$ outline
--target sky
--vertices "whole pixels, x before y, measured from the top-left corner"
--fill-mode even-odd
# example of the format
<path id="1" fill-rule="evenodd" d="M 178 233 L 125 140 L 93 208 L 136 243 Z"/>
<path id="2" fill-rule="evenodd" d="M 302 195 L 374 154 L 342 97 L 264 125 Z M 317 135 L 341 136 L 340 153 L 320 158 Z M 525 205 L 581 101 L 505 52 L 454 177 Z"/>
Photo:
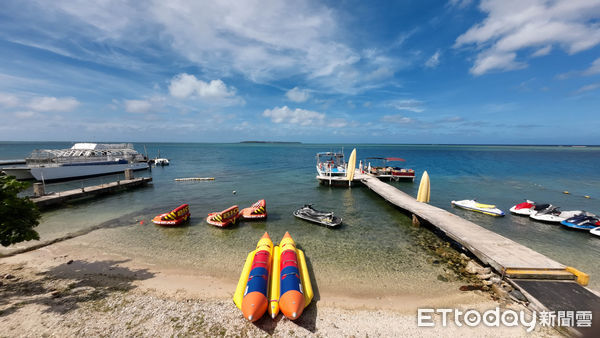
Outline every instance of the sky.
<path id="1" fill-rule="evenodd" d="M 0 133 L 2 141 L 236 142 L 247 140 L 334 143 L 600 144 L 600 0 L 301 1 L 239 0 L 205 1 L 173 0 L 130 1 L 126 0 L 4 0 L 0 9 Z"/>

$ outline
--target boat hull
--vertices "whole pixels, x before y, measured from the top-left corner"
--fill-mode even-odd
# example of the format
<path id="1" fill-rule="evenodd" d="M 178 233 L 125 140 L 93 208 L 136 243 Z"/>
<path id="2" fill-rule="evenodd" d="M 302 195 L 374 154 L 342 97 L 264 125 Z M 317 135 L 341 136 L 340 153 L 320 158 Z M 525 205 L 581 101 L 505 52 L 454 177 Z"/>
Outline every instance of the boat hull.
<path id="1" fill-rule="evenodd" d="M 595 236 L 600 237 L 600 227 L 596 227 L 596 228 L 590 230 L 590 234 Z"/>
<path id="2" fill-rule="evenodd" d="M 96 176 L 121 172 L 131 168 L 133 171 L 148 169 L 148 164 L 144 162 L 140 162 L 138 163 L 108 164 L 98 165 L 85 165 L 67 166 L 45 167 L 32 167 L 30 170 L 33 177 L 39 181 L 61 180 L 91 176 Z"/>
<path id="3" fill-rule="evenodd" d="M 18 180 L 29 180 L 34 179 L 34 177 L 31 173 L 29 167 L 8 167 L 6 168 L 2 168 L 1 170 L 8 176 L 13 176 Z"/>

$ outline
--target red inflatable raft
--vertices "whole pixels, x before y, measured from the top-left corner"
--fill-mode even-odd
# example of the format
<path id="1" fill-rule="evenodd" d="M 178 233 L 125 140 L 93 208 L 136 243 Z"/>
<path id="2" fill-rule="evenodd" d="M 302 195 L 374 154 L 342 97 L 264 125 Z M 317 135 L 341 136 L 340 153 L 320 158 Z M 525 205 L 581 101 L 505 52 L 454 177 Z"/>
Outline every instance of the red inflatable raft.
<path id="1" fill-rule="evenodd" d="M 158 225 L 165 226 L 175 226 L 179 225 L 184 222 L 189 220 L 190 217 L 189 206 L 188 204 L 184 204 L 167 213 L 164 213 L 157 216 L 152 219 L 152 222 Z"/>
<path id="2" fill-rule="evenodd" d="M 262 199 L 253 204 L 251 207 L 245 208 L 241 210 L 240 214 L 243 219 L 266 219 L 267 217 L 266 204 L 266 200 Z"/>
<path id="3" fill-rule="evenodd" d="M 234 205 L 229 208 L 224 210 L 220 212 L 213 213 L 209 213 L 206 221 L 210 224 L 219 227 L 225 227 L 236 223 L 238 219 L 239 215 L 239 209 L 237 205 Z"/>

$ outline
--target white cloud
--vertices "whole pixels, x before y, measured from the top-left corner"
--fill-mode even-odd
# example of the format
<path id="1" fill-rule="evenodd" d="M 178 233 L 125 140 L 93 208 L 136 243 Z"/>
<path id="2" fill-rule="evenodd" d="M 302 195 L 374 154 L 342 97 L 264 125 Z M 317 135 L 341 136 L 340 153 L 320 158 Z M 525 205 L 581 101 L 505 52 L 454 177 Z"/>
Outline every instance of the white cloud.
<path id="1" fill-rule="evenodd" d="M 14 116 L 21 119 L 28 119 L 33 117 L 37 117 L 39 115 L 37 112 L 31 111 L 19 111 L 14 113 Z"/>
<path id="2" fill-rule="evenodd" d="M 20 102 L 18 98 L 15 96 L 11 94 L 5 93 L 1 93 L 0 91 L 0 105 L 4 106 L 5 107 L 13 107 L 18 106 Z"/>
<path id="3" fill-rule="evenodd" d="M 578 89 L 575 93 L 581 94 L 582 93 L 590 91 L 593 91 L 599 88 L 600 88 L 600 83 L 594 83 L 592 84 L 586 85 Z"/>
<path id="4" fill-rule="evenodd" d="M 543 53 L 548 46 L 557 45 L 571 54 L 589 49 L 600 43 L 600 26 L 596 22 L 600 9 L 600 2 L 596 0 L 559 0 L 555 1 L 539 0 L 524 1 L 520 0 L 483 0 L 478 8 L 488 15 L 483 22 L 475 25 L 456 39 L 455 47 L 474 46 L 480 51 L 470 72 L 475 75 L 481 75 L 492 70 L 510 70 L 526 67 L 525 63 L 516 60 L 517 52 L 526 49 L 534 48 L 538 49 L 537 53 Z"/>
<path id="5" fill-rule="evenodd" d="M 272 109 L 265 109 L 262 115 L 270 118 L 272 122 L 279 124 L 283 123 L 286 124 L 291 124 L 303 126 L 318 125 L 323 123 L 325 119 L 325 114 L 313 111 L 297 108 L 294 110 L 292 110 L 286 106 L 281 107 L 276 107 Z"/>
<path id="6" fill-rule="evenodd" d="M 551 44 L 546 46 L 541 48 L 534 52 L 531 56 L 534 57 L 539 57 L 547 55 L 551 52 L 552 48 Z"/>
<path id="7" fill-rule="evenodd" d="M 415 112 L 420 113 L 418 112 L 422 112 L 426 109 L 422 108 L 423 102 L 418 100 L 412 99 L 405 99 L 403 100 L 397 100 L 389 101 L 384 104 L 385 106 L 394 108 L 398 110 L 402 110 Z"/>
<path id="8" fill-rule="evenodd" d="M 591 75 L 600 74 L 600 58 L 599 58 L 594 61 L 593 62 L 591 66 L 583 72 L 583 75 Z"/>
<path id="9" fill-rule="evenodd" d="M 51 97 L 40 97 L 32 99 L 29 105 L 30 108 L 36 111 L 49 111 L 64 112 L 68 112 L 73 110 L 79 106 L 79 101 L 74 98 L 70 97 L 61 98 Z"/>
<path id="10" fill-rule="evenodd" d="M 381 121 L 388 123 L 403 124 L 410 124 L 415 123 L 415 120 L 411 118 L 403 116 L 404 115 L 398 114 L 394 114 L 396 115 L 384 115 L 381 119 Z"/>
<path id="11" fill-rule="evenodd" d="M 426 61 L 425 66 L 428 68 L 435 68 L 439 65 L 440 61 L 439 59 L 440 55 L 440 51 L 438 50 Z"/>
<path id="12" fill-rule="evenodd" d="M 472 0 L 449 0 L 448 5 L 457 7 L 461 9 L 466 7 L 472 3 Z"/>
<path id="13" fill-rule="evenodd" d="M 132 113 L 145 113 L 151 111 L 152 107 L 152 103 L 148 101 L 144 100 L 125 100 L 125 103 L 124 101 L 126 111 Z"/>
<path id="14" fill-rule="evenodd" d="M 227 86 L 223 81 L 219 79 L 208 82 L 197 79 L 194 75 L 190 75 L 186 73 L 175 75 L 171 80 L 169 86 L 169 92 L 173 97 L 182 99 L 189 98 L 198 98 L 212 100 L 221 100 L 235 97 L 235 88 Z"/>
<path id="15" fill-rule="evenodd" d="M 286 92 L 286 96 L 289 100 L 300 103 L 301 102 L 305 102 L 310 96 L 308 90 L 304 89 L 299 89 L 298 87 L 294 87 L 294 88 Z"/>

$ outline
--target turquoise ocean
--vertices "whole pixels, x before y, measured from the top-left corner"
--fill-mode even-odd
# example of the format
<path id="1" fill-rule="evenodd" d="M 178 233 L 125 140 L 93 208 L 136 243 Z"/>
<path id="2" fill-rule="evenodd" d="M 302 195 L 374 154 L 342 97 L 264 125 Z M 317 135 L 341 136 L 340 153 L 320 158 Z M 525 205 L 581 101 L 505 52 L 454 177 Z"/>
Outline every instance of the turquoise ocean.
<path id="1" fill-rule="evenodd" d="M 236 279 L 247 253 L 253 249 L 261 235 L 267 230 L 276 243 L 287 230 L 305 251 L 321 288 L 338 288 L 347 293 L 357 292 L 363 295 L 374 284 L 391 289 L 400 284 L 420 285 L 435 282 L 441 268 L 432 264 L 430 255 L 417 244 L 418 238 L 409 218 L 365 187 L 335 188 L 320 185 L 315 178 L 315 153 L 325 151 L 343 151 L 348 157 L 353 148 L 357 148 L 357 159 L 379 156 L 405 158 L 403 166 L 415 169 L 417 176 L 415 182 L 395 182 L 389 183 L 415 197 L 423 170 L 427 170 L 431 180 L 431 204 L 445 209 L 590 275 L 590 287 L 600 291 L 600 239 L 585 232 L 567 230 L 559 225 L 541 223 L 508 213 L 510 207 L 527 199 L 560 206 L 562 210 L 585 210 L 600 215 L 600 147 L 538 146 L 387 145 L 353 144 L 277 144 L 137 143 L 134 147 L 144 154 L 144 145 L 151 159 L 159 153 L 171 160 L 171 165 L 135 172 L 135 176 L 152 176 L 154 182 L 147 187 L 76 203 L 44 212 L 38 231 L 44 241 L 101 223 L 113 228 L 91 236 L 89 245 L 108 248 L 114 252 L 143 257 L 147 261 L 185 269 L 196 268 L 216 276 Z M 222 210 L 234 204 L 244 208 L 263 198 L 267 201 L 268 221 L 244 222 L 229 228 L 221 229 L 208 225 L 205 220 L 207 213 Z M 309 202 L 317 209 L 333 211 L 345 221 L 339 229 L 329 229 L 294 218 L 291 212 Z M 0 142 L 0 160 L 24 158 L 34 149 L 69 148 L 72 142 Z M 153 225 L 150 220 L 156 215 L 174 208 L 183 203 L 189 203 L 192 219 L 188 225 L 180 228 L 164 228 Z M 495 204 L 508 214 L 504 217 L 494 217 L 453 208 L 450 200 L 475 199 L 483 203 Z M 59 191 L 121 179 L 124 175 L 120 174 L 73 181 L 47 184 L 46 191 Z M 175 182 L 176 177 L 215 177 L 214 181 Z"/>

